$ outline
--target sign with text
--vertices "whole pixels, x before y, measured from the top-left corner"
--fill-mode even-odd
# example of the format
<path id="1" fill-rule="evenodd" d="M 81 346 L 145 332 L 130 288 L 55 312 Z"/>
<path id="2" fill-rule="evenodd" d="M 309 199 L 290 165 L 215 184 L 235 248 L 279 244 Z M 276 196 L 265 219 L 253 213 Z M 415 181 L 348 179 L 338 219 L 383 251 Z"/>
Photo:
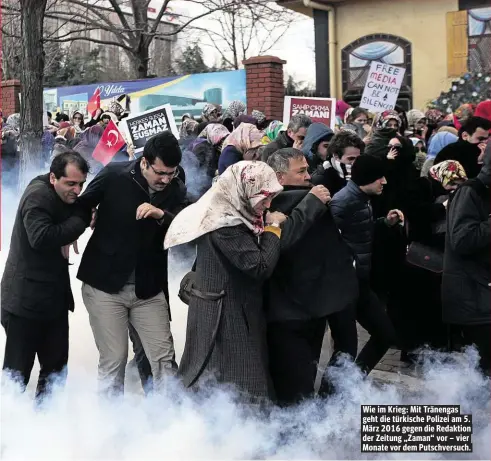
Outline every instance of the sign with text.
<path id="1" fill-rule="evenodd" d="M 127 132 L 135 149 L 135 153 L 141 152 L 148 140 L 157 134 L 167 130 L 171 131 L 178 140 L 179 135 L 170 103 L 144 112 L 140 113 L 136 115 L 132 115 L 124 119 Z"/>
<path id="2" fill-rule="evenodd" d="M 360 107 L 376 113 L 382 112 L 386 110 L 394 110 L 405 73 L 405 68 L 398 67 L 374 61 L 371 64 L 369 73 L 361 101 Z"/>
<path id="3" fill-rule="evenodd" d="M 304 114 L 310 117 L 313 122 L 324 123 L 333 130 L 335 126 L 335 117 L 336 99 L 332 98 L 318 98 L 304 97 L 286 96 L 284 102 L 284 108 L 283 123 L 288 124 L 292 116 L 300 114 Z"/>

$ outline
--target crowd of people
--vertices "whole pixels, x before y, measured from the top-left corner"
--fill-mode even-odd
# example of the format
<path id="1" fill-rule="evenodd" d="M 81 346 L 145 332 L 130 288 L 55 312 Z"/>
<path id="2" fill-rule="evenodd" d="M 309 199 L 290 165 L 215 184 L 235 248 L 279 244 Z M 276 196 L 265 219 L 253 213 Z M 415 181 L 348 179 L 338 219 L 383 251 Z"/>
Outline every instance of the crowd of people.
<path id="1" fill-rule="evenodd" d="M 99 354 L 99 383 L 103 395 L 122 395 L 130 336 L 144 392 L 159 391 L 169 376 L 177 376 L 186 388 L 198 389 L 213 379 L 232 386 L 248 401 L 271 401 L 286 407 L 314 396 L 317 370 L 326 329 L 330 328 L 334 351 L 317 395 L 325 398 L 336 392 L 329 372 L 346 358 L 354 361 L 368 375 L 392 346 L 401 349 L 401 360 L 417 363 L 424 347 L 446 351 L 460 350 L 468 344 L 478 348 L 482 372 L 491 373 L 490 306 L 489 302 L 491 101 L 466 106 L 447 116 L 436 110 L 389 110 L 375 114 L 337 102 L 335 130 L 300 113 L 284 124 L 254 109 L 248 114 L 244 103 L 234 100 L 224 112 L 219 105 L 206 104 L 200 120 L 184 114 L 178 140 L 168 130 L 148 140 L 141 155 L 135 157 L 130 144 L 106 168 L 94 164 L 91 154 L 108 120 L 118 121 L 125 111 L 96 112 L 86 124 L 81 112 L 46 129 L 54 141 L 43 155 L 51 163 L 49 172 L 32 180 L 20 200 L 1 288 L 2 323 L 7 336 L 3 369 L 16 374 L 22 386 L 27 386 L 36 354 L 41 366 L 37 396 L 46 395 L 52 375 L 63 378 L 68 360 L 68 311 L 74 308 L 68 270 L 70 245 L 90 226 L 93 230 L 76 276 L 83 282 L 82 295 Z M 189 306 L 184 353 L 178 365 L 175 360 L 168 286 L 168 250 L 180 246 L 192 248 L 194 264 L 181 283 L 179 297 Z M 371 334 L 368 343 L 358 352 L 357 322 Z M 17 134 L 11 115 L 4 126 L 6 143 Z M 81 193 L 91 168 L 97 173 Z"/>

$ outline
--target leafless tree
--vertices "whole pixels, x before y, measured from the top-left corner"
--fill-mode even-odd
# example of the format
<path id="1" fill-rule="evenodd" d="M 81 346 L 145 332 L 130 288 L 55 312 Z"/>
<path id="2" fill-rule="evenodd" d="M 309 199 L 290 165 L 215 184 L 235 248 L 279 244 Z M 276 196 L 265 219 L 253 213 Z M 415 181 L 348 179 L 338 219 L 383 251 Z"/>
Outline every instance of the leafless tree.
<path id="1" fill-rule="evenodd" d="M 153 17 L 149 17 L 149 10 L 150 0 L 51 0 L 46 13 L 47 17 L 63 21 L 67 24 L 79 24 L 75 27 L 68 27 L 66 32 L 44 39 L 50 42 L 72 42 L 81 40 L 102 45 L 111 45 L 116 46 L 124 50 L 129 59 L 135 78 L 146 78 L 149 72 L 150 48 L 155 39 L 171 39 L 188 27 L 194 22 L 218 11 L 233 7 L 241 3 L 241 0 L 179 0 L 179 7 L 189 6 L 189 10 L 198 13 L 177 22 L 174 27 L 166 27 L 162 20 L 166 16 L 170 15 L 175 16 L 171 9 L 171 4 L 176 4 L 176 1 L 164 0 L 159 10 L 155 12 Z M 100 38 L 92 32 L 100 30 Z"/>
<path id="2" fill-rule="evenodd" d="M 21 120 L 20 127 L 21 134 L 20 139 L 20 161 L 19 186 L 22 191 L 25 187 L 30 176 L 39 168 L 35 161 L 41 157 L 41 140 L 43 128 L 43 119 L 41 115 L 43 111 L 43 89 L 42 85 L 45 61 L 43 47 L 44 16 L 47 0 L 20 0 L 21 14 L 21 74 L 20 78 L 22 89 Z"/>
<path id="3" fill-rule="evenodd" d="M 198 31 L 205 34 L 207 41 L 200 41 L 200 45 L 207 45 L 213 47 L 219 54 L 222 62 L 232 69 L 239 69 L 241 62 L 252 55 L 262 55 L 270 51 L 284 36 L 295 19 L 295 14 L 284 8 L 280 7 L 274 2 L 262 0 L 244 0 L 238 4 L 230 6 L 226 5 L 227 0 L 216 0 L 217 12 L 206 20 L 211 25 L 205 28 L 197 26 Z"/>

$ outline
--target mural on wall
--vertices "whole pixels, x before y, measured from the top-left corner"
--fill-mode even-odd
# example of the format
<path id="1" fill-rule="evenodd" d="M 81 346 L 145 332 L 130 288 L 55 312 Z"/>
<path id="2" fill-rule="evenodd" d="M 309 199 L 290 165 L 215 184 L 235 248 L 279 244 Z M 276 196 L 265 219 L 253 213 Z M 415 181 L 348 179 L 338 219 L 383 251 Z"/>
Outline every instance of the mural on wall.
<path id="1" fill-rule="evenodd" d="M 53 113 L 59 110 L 65 113 L 70 113 L 74 110 L 79 110 L 87 114 L 87 103 L 97 89 L 101 91 L 101 108 L 106 109 L 113 100 L 123 95 L 129 96 L 131 113 L 139 113 L 166 104 L 171 104 L 176 121 L 180 122 L 183 114 L 188 113 L 195 117 L 200 116 L 205 103 L 221 104 L 224 109 L 234 100 L 246 101 L 246 77 L 245 70 L 232 71 L 200 74 L 194 74 L 181 76 L 97 84 L 49 89 L 44 89 L 44 101 L 45 109 Z"/>
<path id="2" fill-rule="evenodd" d="M 484 72 L 489 73 L 491 70 L 491 58 L 489 50 L 491 49 L 491 7 L 483 8 L 469 10 L 468 13 L 469 61 L 469 70 L 472 72 Z"/>

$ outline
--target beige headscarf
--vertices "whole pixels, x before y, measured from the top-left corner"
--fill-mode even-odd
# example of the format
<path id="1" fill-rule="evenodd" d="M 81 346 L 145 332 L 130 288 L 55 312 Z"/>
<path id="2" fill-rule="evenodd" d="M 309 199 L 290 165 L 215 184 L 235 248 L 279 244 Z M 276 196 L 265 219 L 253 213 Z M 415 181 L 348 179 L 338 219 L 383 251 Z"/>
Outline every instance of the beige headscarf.
<path id="1" fill-rule="evenodd" d="M 208 233 L 226 227 L 231 227 L 244 224 L 256 235 L 260 235 L 264 230 L 263 217 L 255 214 L 252 208 L 265 198 L 273 198 L 283 190 L 272 168 L 265 163 L 261 162 L 241 161 L 231 166 L 221 175 L 217 181 L 196 203 L 189 206 L 176 216 L 168 230 L 163 244 L 166 249 L 186 243 L 191 242 Z"/>
<path id="2" fill-rule="evenodd" d="M 264 133 L 259 130 L 256 126 L 248 123 L 241 123 L 228 137 L 223 145 L 223 149 L 230 145 L 234 146 L 238 151 L 244 155 L 246 154 L 248 150 L 254 149 L 259 147 L 262 145 L 261 141 Z"/>

